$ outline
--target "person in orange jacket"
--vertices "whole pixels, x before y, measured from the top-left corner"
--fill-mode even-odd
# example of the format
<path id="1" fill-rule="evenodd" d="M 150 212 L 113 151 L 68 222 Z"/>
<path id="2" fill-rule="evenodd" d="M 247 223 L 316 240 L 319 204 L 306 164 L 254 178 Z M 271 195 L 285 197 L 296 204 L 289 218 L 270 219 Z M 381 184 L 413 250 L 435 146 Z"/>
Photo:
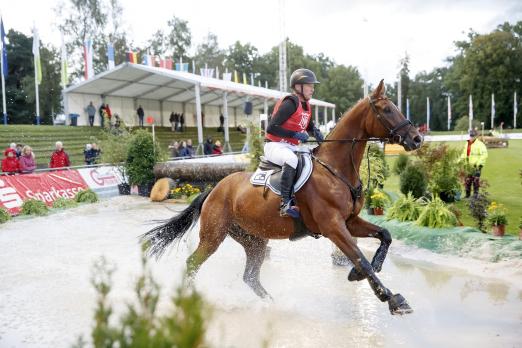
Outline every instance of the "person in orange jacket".
<path id="1" fill-rule="evenodd" d="M 63 146 L 62 142 L 58 141 L 55 144 L 55 146 L 56 150 L 52 153 L 49 168 L 59 168 L 66 167 L 70 166 L 70 162 L 68 154 L 63 150 Z"/>

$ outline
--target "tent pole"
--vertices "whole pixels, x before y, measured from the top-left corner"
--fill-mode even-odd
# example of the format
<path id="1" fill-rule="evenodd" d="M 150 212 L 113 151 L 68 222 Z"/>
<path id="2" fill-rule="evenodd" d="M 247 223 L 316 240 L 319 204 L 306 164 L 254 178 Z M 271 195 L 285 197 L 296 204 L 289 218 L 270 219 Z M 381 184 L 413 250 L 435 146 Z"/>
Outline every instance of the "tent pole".
<path id="1" fill-rule="evenodd" d="M 203 136 L 201 108 L 200 87 L 200 83 L 196 83 L 195 86 L 195 95 L 197 124 L 198 136 L 198 146 L 196 152 L 198 154 L 203 154 Z"/>
<path id="2" fill-rule="evenodd" d="M 229 123 L 228 106 L 228 102 L 227 98 L 228 94 L 229 93 L 225 92 L 223 94 L 223 106 L 224 126 L 224 132 L 225 142 L 224 146 L 225 152 L 232 152 L 231 145 L 230 147 L 229 130 Z"/>

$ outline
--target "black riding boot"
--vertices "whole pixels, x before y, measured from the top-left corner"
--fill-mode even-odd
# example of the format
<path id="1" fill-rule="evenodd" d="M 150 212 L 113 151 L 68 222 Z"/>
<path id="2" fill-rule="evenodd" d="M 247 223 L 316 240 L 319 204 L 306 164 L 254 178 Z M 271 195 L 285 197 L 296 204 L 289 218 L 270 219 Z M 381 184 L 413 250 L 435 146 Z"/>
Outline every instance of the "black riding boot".
<path id="1" fill-rule="evenodd" d="M 299 218 L 299 209 L 295 206 L 292 198 L 293 186 L 296 173 L 296 169 L 285 163 L 282 168 L 281 183 L 281 197 L 282 197 L 280 209 L 280 215 L 284 217 L 289 216 L 293 218 Z"/>

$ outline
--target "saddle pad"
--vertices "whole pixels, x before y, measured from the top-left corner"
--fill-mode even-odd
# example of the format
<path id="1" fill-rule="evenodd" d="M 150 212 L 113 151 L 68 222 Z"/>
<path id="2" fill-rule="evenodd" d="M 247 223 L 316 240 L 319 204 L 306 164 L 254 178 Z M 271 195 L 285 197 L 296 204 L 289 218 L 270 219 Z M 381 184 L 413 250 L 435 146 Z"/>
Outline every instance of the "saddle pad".
<path id="1" fill-rule="evenodd" d="M 277 195 L 281 194 L 280 190 L 280 186 L 281 170 L 263 170 L 259 168 L 253 173 L 250 179 L 251 184 L 255 186 L 266 186 Z M 311 175 L 313 167 L 312 161 L 310 155 L 303 155 L 302 160 L 303 166 L 300 175 L 297 179 L 294 184 L 294 192 L 296 192 L 304 185 Z"/>

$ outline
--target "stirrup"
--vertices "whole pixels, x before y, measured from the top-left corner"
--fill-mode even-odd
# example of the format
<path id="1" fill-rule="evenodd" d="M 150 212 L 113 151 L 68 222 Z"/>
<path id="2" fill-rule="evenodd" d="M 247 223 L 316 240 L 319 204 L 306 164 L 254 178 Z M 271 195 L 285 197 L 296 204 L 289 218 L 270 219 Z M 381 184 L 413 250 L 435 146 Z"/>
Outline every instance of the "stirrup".
<path id="1" fill-rule="evenodd" d="M 293 205 L 293 202 L 294 201 L 290 200 L 285 203 L 282 203 L 281 207 L 280 208 L 280 216 L 283 217 L 299 218 L 300 216 L 299 208 L 298 207 Z"/>

